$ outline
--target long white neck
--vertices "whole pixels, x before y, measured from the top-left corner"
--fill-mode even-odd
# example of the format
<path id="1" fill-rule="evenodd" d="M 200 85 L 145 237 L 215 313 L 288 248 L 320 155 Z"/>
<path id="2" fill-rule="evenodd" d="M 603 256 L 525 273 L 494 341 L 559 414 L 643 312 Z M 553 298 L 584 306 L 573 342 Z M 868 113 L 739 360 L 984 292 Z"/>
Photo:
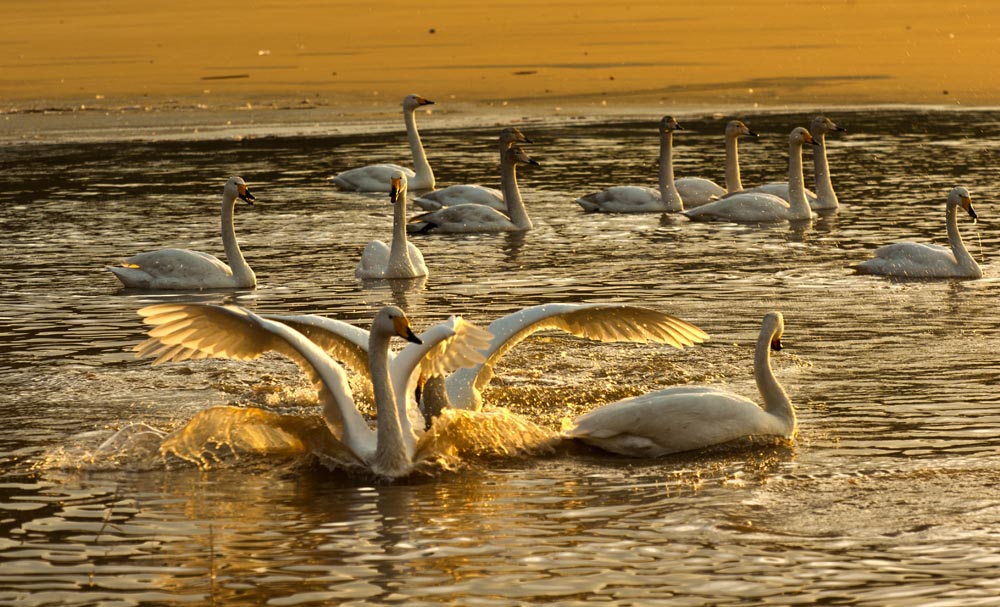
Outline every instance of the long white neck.
<path id="1" fill-rule="evenodd" d="M 668 211 L 675 212 L 683 211 L 683 203 L 674 181 L 674 172 L 672 162 L 672 131 L 665 131 L 661 133 L 661 138 L 659 166 L 659 188 L 662 202 L 666 203 Z"/>
<path id="2" fill-rule="evenodd" d="M 401 473 L 410 467 L 412 458 L 405 445 L 401 423 L 392 386 L 389 380 L 389 371 L 388 354 L 390 337 L 378 331 L 372 329 L 369 340 L 369 354 L 373 391 L 377 412 L 377 446 L 374 459 L 371 463 L 371 467 L 374 472 L 391 476 Z"/>
<path id="3" fill-rule="evenodd" d="M 727 134 L 725 144 L 725 176 L 727 192 L 732 193 L 743 190 L 740 171 L 738 153 L 738 135 L 728 136 Z"/>
<path id="4" fill-rule="evenodd" d="M 516 161 L 505 153 L 502 165 L 501 185 L 505 203 L 507 207 L 510 220 L 521 230 L 530 230 L 533 226 L 523 202 L 516 179 Z"/>
<path id="5" fill-rule="evenodd" d="M 774 335 L 762 332 L 756 345 L 754 361 L 754 373 L 757 387 L 764 402 L 764 411 L 776 417 L 787 427 L 789 431 L 795 427 L 796 421 L 794 410 L 790 399 L 774 375 L 770 362 L 770 345 Z"/>
<path id="6" fill-rule="evenodd" d="M 404 118 L 409 144 L 414 162 L 415 177 L 412 184 L 415 189 L 434 189 L 435 181 L 434 175 L 423 148 L 415 121 L 414 108 L 406 108 L 404 111 Z"/>
<path id="7" fill-rule="evenodd" d="M 956 260 L 958 267 L 970 273 L 976 273 L 981 274 L 981 270 L 975 260 L 965 246 L 958 227 L 958 220 L 957 215 L 959 206 L 952 204 L 948 204 L 946 212 L 946 219 L 948 239 L 953 254 Z"/>
<path id="8" fill-rule="evenodd" d="M 802 142 L 791 141 L 789 147 L 789 167 L 788 172 L 789 194 L 789 208 L 792 219 L 809 219 L 811 215 L 811 208 L 805 194 L 802 154 Z"/>
<path id="9" fill-rule="evenodd" d="M 816 181 L 817 208 L 826 209 L 836 209 L 840 205 L 832 184 L 826 152 L 825 137 L 825 133 L 821 133 L 813 138 L 820 144 L 813 149 L 815 182 Z"/>
<path id="10" fill-rule="evenodd" d="M 246 287 L 254 286 L 256 281 L 254 273 L 244 258 L 235 235 L 234 220 L 234 215 L 237 196 L 226 191 L 223 196 L 221 211 L 221 234 L 228 263 L 233 273 L 233 279 L 237 286 Z"/>
<path id="11" fill-rule="evenodd" d="M 388 263 L 386 270 L 386 276 L 412 276 L 415 268 L 409 255 L 409 249 L 406 232 L 406 200 L 407 192 L 406 188 L 401 188 L 397 193 L 397 197 L 394 203 L 393 232 Z"/>

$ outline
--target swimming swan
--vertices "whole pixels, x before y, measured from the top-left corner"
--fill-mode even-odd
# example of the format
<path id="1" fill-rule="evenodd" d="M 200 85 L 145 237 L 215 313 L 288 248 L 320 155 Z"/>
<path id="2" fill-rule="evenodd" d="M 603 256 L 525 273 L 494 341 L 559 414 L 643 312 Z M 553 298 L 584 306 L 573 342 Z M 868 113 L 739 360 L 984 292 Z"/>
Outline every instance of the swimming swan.
<path id="1" fill-rule="evenodd" d="M 476 204 L 484 204 L 504 213 L 508 212 L 502 191 L 484 186 L 463 184 L 450 186 L 423 194 L 414 198 L 414 203 L 418 206 L 427 211 L 437 210 L 443 207 L 469 203 Z M 506 152 L 514 143 L 533 143 L 520 130 L 514 127 L 506 127 L 501 132 L 499 138 L 499 145 L 501 168 L 506 158 Z"/>
<path id="2" fill-rule="evenodd" d="M 252 205 L 255 198 L 249 191 L 243 179 L 239 177 L 232 177 L 225 183 L 221 208 L 221 233 L 224 249 L 230 266 L 210 254 L 184 249 L 170 248 L 139 254 L 129 258 L 120 266 L 108 266 L 126 288 L 174 290 L 188 289 L 255 288 L 256 276 L 244 258 L 235 235 L 234 222 L 234 211 L 237 199 L 241 199 Z"/>
<path id="3" fill-rule="evenodd" d="M 757 387 L 764 401 L 763 409 L 751 400 L 727 391 L 709 386 L 683 386 L 665 389 L 610 403 L 575 419 L 565 435 L 614 453 L 638 457 L 652 457 L 704 448 L 750 436 L 774 436 L 793 438 L 797 429 L 796 417 L 792 403 L 770 368 L 769 349 L 780 350 L 783 330 L 783 316 L 776 311 L 765 315 L 755 351 L 754 372 Z"/>
<path id="4" fill-rule="evenodd" d="M 774 195 L 763 193 L 739 192 L 696 208 L 685 210 L 683 214 L 693 219 L 715 220 L 754 223 L 809 220 L 813 215 L 804 193 L 804 180 L 802 162 L 802 146 L 806 143 L 816 145 L 809 132 L 804 127 L 795 127 L 789 136 L 789 180 L 792 201 L 788 202 Z"/>
<path id="5" fill-rule="evenodd" d="M 683 211 L 683 200 L 675 186 L 672 159 L 672 137 L 674 130 L 684 130 L 672 116 L 663 116 L 658 127 L 660 139 L 659 178 L 659 189 L 640 186 L 617 186 L 580 197 L 575 202 L 588 212 L 627 213 L 668 212 Z"/>
<path id="6" fill-rule="evenodd" d="M 398 171 L 403 171 L 407 176 L 410 187 L 415 190 L 428 190 L 434 188 L 435 179 L 421 142 L 414 115 L 416 108 L 435 103 L 418 95 L 410 94 L 403 99 L 403 113 L 409 143 L 416 171 L 394 164 L 376 164 L 343 171 L 333 178 L 334 183 L 344 189 L 365 192 L 388 192 L 392 176 Z"/>
<path id="7" fill-rule="evenodd" d="M 406 212 L 407 179 L 403 171 L 397 171 L 391 180 L 390 199 L 394 206 L 393 221 L 393 234 L 390 246 L 379 240 L 373 240 L 365 247 L 355 272 L 356 277 L 364 279 L 381 279 L 410 278 L 428 275 L 428 270 L 421 252 L 414 244 L 407 241 L 406 230 L 407 219 Z"/>
<path id="8" fill-rule="evenodd" d="M 861 263 L 856 267 L 859 273 L 876 274 L 912 278 L 982 278 L 981 268 L 965 247 L 957 223 L 957 211 L 959 207 L 967 211 L 975 223 L 978 217 L 971 203 L 971 195 L 965 187 L 955 187 L 949 192 L 946 209 L 946 219 L 949 247 L 939 245 L 910 242 L 903 242 L 887 245 L 876 249 L 874 258 Z"/>
<path id="9" fill-rule="evenodd" d="M 508 210 L 507 215 L 489 206 L 478 204 L 459 204 L 419 215 L 411 219 L 410 230 L 416 232 L 467 233 L 496 232 L 510 232 L 530 230 L 533 226 L 521 197 L 516 178 L 516 166 L 521 165 L 539 165 L 536 161 L 528 156 L 518 145 L 512 145 L 504 154 L 502 183 L 504 188 L 504 197 Z"/>
<path id="10" fill-rule="evenodd" d="M 727 125 L 725 131 L 725 177 L 726 185 L 725 189 L 708 179 L 694 177 L 680 178 L 675 181 L 675 185 L 685 205 L 689 208 L 706 204 L 727 194 L 742 191 L 742 184 L 739 165 L 738 142 L 739 137 L 744 136 L 758 137 L 757 133 L 749 129 L 742 121 L 732 120 Z"/>
<path id="11" fill-rule="evenodd" d="M 419 337 L 415 336 L 403 311 L 393 305 L 382 309 L 375 316 L 366 344 L 366 355 L 377 411 L 377 429 L 373 432 L 355 405 L 344 369 L 310 339 L 284 323 L 262 317 L 240 307 L 193 304 L 160 304 L 138 310 L 150 328 L 149 339 L 135 347 L 137 357 L 155 357 L 153 364 L 211 357 L 244 360 L 255 358 L 272 349 L 291 358 L 308 374 L 319 395 L 325 421 L 334 436 L 343 443 L 368 470 L 387 479 L 407 475 L 413 468 L 416 456 L 417 436 L 408 412 L 415 409 L 410 404 L 419 376 L 447 373 L 463 365 L 480 363 L 483 359 L 481 350 L 489 337 L 485 331 L 455 317 L 426 331 Z M 394 355 L 389 350 L 391 336 L 403 337 L 412 343 Z"/>

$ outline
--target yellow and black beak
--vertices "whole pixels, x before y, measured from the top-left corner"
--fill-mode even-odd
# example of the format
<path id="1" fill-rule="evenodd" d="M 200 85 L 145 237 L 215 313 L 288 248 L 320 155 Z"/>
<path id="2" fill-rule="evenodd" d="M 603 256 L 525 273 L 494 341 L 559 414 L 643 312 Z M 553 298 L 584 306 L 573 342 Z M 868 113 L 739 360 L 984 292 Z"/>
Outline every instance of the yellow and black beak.
<path id="1" fill-rule="evenodd" d="M 971 199 L 970 197 L 963 197 L 962 200 L 962 206 L 968 213 L 975 223 L 978 219 L 978 215 L 972 206 Z"/>
<path id="2" fill-rule="evenodd" d="M 812 136 L 807 130 L 805 133 L 805 142 L 810 144 L 814 146 L 818 146 L 819 144 Z"/>
<path id="3" fill-rule="evenodd" d="M 397 335 L 412 343 L 418 344 L 422 344 L 422 341 L 412 332 L 407 317 L 404 315 L 393 318 L 393 324 Z"/>
<path id="4" fill-rule="evenodd" d="M 401 178 L 395 177 L 391 179 L 390 196 L 390 201 L 394 204 L 397 202 L 401 180 Z"/>
<path id="5" fill-rule="evenodd" d="M 418 101 L 420 105 L 433 105 L 435 102 L 419 96 Z"/>
<path id="6" fill-rule="evenodd" d="M 238 197 L 246 202 L 252 206 L 255 198 L 250 192 L 245 184 L 239 184 L 238 187 Z"/>

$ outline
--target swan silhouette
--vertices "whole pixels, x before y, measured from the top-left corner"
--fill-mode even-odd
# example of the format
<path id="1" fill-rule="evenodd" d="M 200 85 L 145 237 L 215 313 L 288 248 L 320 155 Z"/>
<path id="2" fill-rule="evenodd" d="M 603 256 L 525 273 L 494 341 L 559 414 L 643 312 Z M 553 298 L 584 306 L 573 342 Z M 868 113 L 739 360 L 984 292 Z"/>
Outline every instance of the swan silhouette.
<path id="1" fill-rule="evenodd" d="M 381 279 L 410 278 L 428 275 L 428 270 L 421 252 L 413 243 L 408 242 L 406 234 L 406 211 L 407 179 L 403 171 L 397 171 L 391 180 L 390 199 L 394 206 L 393 221 L 393 235 L 390 244 L 377 240 L 370 241 L 365 248 L 355 271 L 356 276 L 363 279 Z"/>
<path id="2" fill-rule="evenodd" d="M 770 366 L 770 349 L 780 350 L 784 323 L 781 313 L 771 312 L 764 317 L 755 351 L 754 372 L 756 383 L 764 403 L 762 408 L 751 400 L 730 392 L 709 386 L 681 386 L 648 393 L 607 404 L 575 419 L 563 434 L 610 452 L 637 457 L 654 457 L 708 447 L 750 436 L 774 436 L 792 438 L 797 430 L 796 416 L 791 400 L 775 377 Z"/>
<path id="3" fill-rule="evenodd" d="M 237 198 L 251 205 L 255 199 L 241 177 L 232 177 L 226 182 L 223 192 L 221 211 L 221 234 L 228 265 L 212 255 L 187 249 L 170 248 L 139 254 L 126 259 L 122 265 L 106 267 L 128 288 L 159 290 L 180 290 L 234 288 L 252 288 L 256 286 L 256 276 L 244 258 L 235 235 L 234 222 L 234 212 Z"/>

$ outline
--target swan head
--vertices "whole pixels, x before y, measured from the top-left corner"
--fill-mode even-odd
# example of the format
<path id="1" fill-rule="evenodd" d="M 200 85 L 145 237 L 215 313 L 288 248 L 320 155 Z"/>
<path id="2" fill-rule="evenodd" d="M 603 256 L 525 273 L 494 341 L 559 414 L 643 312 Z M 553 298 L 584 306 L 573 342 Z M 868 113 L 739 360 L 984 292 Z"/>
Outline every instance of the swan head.
<path id="1" fill-rule="evenodd" d="M 406 315 L 400 308 L 393 306 L 387 306 L 379 311 L 375 317 L 371 329 L 372 333 L 379 333 L 389 336 L 398 336 L 403 338 L 410 342 L 417 344 L 422 344 L 422 342 L 413 332 Z"/>
<path id="2" fill-rule="evenodd" d="M 506 127 L 501 131 L 499 139 L 503 149 L 507 149 L 512 145 L 516 143 L 533 143 L 533 141 L 523 134 L 520 130 L 515 127 Z"/>
<path id="3" fill-rule="evenodd" d="M 506 154 L 508 160 L 516 164 L 525 165 L 534 165 L 538 167 L 539 163 L 530 157 L 520 146 L 512 145 L 508 150 Z"/>
<path id="4" fill-rule="evenodd" d="M 952 189 L 949 194 L 948 200 L 948 204 L 951 205 L 959 206 L 968 212 L 974 223 L 978 219 L 978 215 L 972 206 L 970 192 L 964 187 L 960 186 Z"/>
<path id="5" fill-rule="evenodd" d="M 790 143 L 801 146 L 807 143 L 816 146 L 820 144 L 815 140 L 807 129 L 803 127 L 797 127 L 789 134 Z"/>
<path id="6" fill-rule="evenodd" d="M 822 116 L 817 116 L 811 121 L 809 129 L 813 137 L 817 138 L 828 133 L 835 132 L 846 132 L 846 128 L 836 125 L 833 121 L 826 117 Z"/>
<path id="7" fill-rule="evenodd" d="M 748 136 L 755 137 L 759 136 L 740 120 L 732 120 L 727 125 L 725 133 L 727 137 L 731 137 L 735 138 L 741 136 Z"/>
<path id="8" fill-rule="evenodd" d="M 683 128 L 676 120 L 673 116 L 664 116 L 659 123 L 660 132 L 664 134 L 677 130 L 684 130 Z"/>
<path id="9" fill-rule="evenodd" d="M 405 198 L 407 186 L 407 179 L 405 174 L 401 171 L 396 171 L 392 176 L 390 182 L 390 201 L 394 204 L 399 200 L 401 196 Z"/>
<path id="10" fill-rule="evenodd" d="M 763 320 L 761 332 L 770 335 L 770 349 L 774 351 L 779 351 L 782 349 L 781 338 L 783 334 L 784 325 L 783 316 L 780 312 L 771 312 L 766 314 Z"/>
<path id="11" fill-rule="evenodd" d="M 434 102 L 416 94 L 410 94 L 403 98 L 403 107 L 407 110 L 411 110 L 421 106 L 434 104 Z"/>
<path id="12" fill-rule="evenodd" d="M 252 206 L 255 198 L 249 191 L 247 185 L 241 177 L 236 176 L 230 178 L 227 182 L 224 191 L 225 194 L 234 198 L 239 198 Z"/>

